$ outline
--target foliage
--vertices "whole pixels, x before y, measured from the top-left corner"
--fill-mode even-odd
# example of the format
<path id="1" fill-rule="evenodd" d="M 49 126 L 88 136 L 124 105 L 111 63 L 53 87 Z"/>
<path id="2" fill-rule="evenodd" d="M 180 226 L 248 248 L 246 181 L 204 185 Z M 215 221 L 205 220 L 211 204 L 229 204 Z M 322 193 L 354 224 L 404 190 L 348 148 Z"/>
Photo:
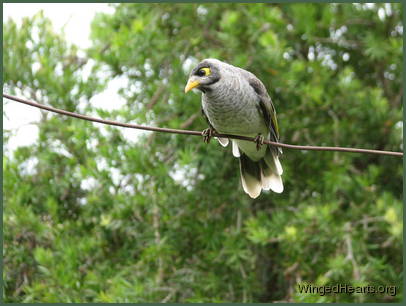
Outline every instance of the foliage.
<path id="1" fill-rule="evenodd" d="M 36 144 L 19 148 L 4 155 L 4 297 L 6 302 L 259 302 L 286 301 L 321 302 L 377 302 L 402 300 L 402 160 L 392 157 L 340 153 L 285 150 L 283 159 L 285 191 L 281 194 L 265 193 L 255 200 L 248 198 L 240 187 L 238 163 L 231 153 L 214 142 L 206 146 L 199 138 L 180 135 L 141 133 L 135 142 L 127 139 L 124 129 L 107 127 L 44 112 L 38 124 L 39 138 Z M 92 47 L 84 52 L 66 42 L 62 36 L 53 32 L 50 22 L 40 14 L 24 20 L 20 27 L 10 19 L 3 24 L 3 77 L 8 90 L 56 107 L 125 122 L 133 122 L 156 126 L 202 130 L 207 126 L 200 116 L 200 96 L 192 94 L 184 95 L 183 90 L 190 68 L 202 58 L 215 57 L 252 71 L 265 83 L 276 106 L 283 142 L 313 145 L 337 145 L 402 151 L 402 40 L 401 9 L 400 4 L 176 4 L 119 4 L 112 15 L 98 14 L 92 24 Z M 381 294 L 302 294 L 296 289 L 299 283 L 398 286 L 397 295 Z M 92 98 L 104 89 L 109 80 L 121 80 L 119 94 L 127 101 L 122 107 L 110 111 L 94 106 Z"/>

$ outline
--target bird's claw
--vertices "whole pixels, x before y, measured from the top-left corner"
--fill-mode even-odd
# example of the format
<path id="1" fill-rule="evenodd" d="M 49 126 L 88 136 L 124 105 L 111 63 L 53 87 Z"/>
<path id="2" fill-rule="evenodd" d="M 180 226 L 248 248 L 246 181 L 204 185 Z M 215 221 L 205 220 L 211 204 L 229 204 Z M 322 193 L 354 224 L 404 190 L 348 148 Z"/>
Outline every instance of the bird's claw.
<path id="1" fill-rule="evenodd" d="M 254 140 L 256 144 L 256 148 L 258 152 L 259 151 L 261 147 L 264 143 L 264 137 L 260 134 L 258 134 L 255 138 Z"/>
<path id="2" fill-rule="evenodd" d="M 209 143 L 215 132 L 215 130 L 211 128 L 208 128 L 202 131 L 203 141 L 207 144 Z"/>

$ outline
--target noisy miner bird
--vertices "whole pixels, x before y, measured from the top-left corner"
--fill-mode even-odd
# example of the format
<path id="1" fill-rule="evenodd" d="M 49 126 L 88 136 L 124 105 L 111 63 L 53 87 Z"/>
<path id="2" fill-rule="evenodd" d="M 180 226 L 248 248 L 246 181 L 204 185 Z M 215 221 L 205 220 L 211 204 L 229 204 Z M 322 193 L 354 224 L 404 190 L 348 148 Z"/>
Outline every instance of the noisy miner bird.
<path id="1" fill-rule="evenodd" d="M 252 137 L 256 137 L 256 143 L 242 140 L 232 139 L 232 154 L 240 159 L 240 166 L 241 180 L 244 191 L 252 198 L 258 197 L 262 189 L 270 190 L 280 194 L 283 190 L 283 185 L 281 177 L 283 170 L 278 157 L 283 153 L 280 148 L 270 145 L 262 145 L 264 138 L 275 142 L 279 141 L 279 135 L 275 109 L 264 85 L 255 75 L 248 71 L 231 65 L 216 59 L 204 59 L 191 72 L 185 89 L 185 93 L 195 88 L 202 92 L 202 112 L 209 124 L 209 128 L 203 132 L 205 142 L 209 142 L 214 132 Z M 229 138 L 217 138 L 221 145 L 228 146 Z"/>

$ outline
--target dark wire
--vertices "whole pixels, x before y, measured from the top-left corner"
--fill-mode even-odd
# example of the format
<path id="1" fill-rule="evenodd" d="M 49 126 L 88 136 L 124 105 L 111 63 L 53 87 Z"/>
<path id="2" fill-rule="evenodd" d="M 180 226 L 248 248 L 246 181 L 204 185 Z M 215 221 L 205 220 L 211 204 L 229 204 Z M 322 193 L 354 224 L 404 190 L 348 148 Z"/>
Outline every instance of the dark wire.
<path id="1" fill-rule="evenodd" d="M 202 136 L 202 132 L 198 131 L 183 130 L 177 129 L 164 128 L 152 127 L 134 124 L 122 123 L 114 121 L 101 119 L 75 113 L 59 109 L 23 99 L 3 93 L 3 97 L 21 103 L 42 109 L 60 114 L 85 120 L 104 124 L 144 130 L 168 133 L 172 133 L 189 135 Z M 374 154 L 396 156 L 402 157 L 404 152 L 399 152 L 378 150 L 364 149 L 345 147 L 312 146 L 296 145 L 288 144 L 266 140 L 264 140 L 263 143 L 285 148 L 299 150 L 331 151 L 355 153 Z M 244 140 L 255 142 L 257 140 L 252 137 L 224 134 L 214 133 L 212 136 Z"/>

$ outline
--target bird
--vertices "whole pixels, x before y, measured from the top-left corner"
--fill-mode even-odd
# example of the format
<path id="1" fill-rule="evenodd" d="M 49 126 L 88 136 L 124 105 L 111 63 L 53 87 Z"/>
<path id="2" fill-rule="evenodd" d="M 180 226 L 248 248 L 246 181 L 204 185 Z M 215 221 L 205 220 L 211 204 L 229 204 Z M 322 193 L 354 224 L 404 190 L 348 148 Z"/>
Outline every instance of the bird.
<path id="1" fill-rule="evenodd" d="M 255 142 L 235 139 L 231 139 L 233 157 L 239 158 L 241 182 L 244 191 L 252 198 L 257 198 L 263 190 L 271 190 L 277 193 L 282 193 L 284 188 L 281 176 L 283 169 L 279 158 L 282 154 L 282 148 L 270 145 L 263 145 L 263 139 L 279 142 L 279 132 L 275 108 L 265 86 L 253 73 L 214 58 L 203 59 L 191 71 L 184 92 L 186 93 L 193 89 L 199 90 L 202 94 L 201 105 L 203 114 L 210 127 L 202 132 L 204 139 L 207 144 L 215 133 L 255 137 Z M 225 147 L 230 143 L 228 138 L 216 137 L 221 145 Z"/>

